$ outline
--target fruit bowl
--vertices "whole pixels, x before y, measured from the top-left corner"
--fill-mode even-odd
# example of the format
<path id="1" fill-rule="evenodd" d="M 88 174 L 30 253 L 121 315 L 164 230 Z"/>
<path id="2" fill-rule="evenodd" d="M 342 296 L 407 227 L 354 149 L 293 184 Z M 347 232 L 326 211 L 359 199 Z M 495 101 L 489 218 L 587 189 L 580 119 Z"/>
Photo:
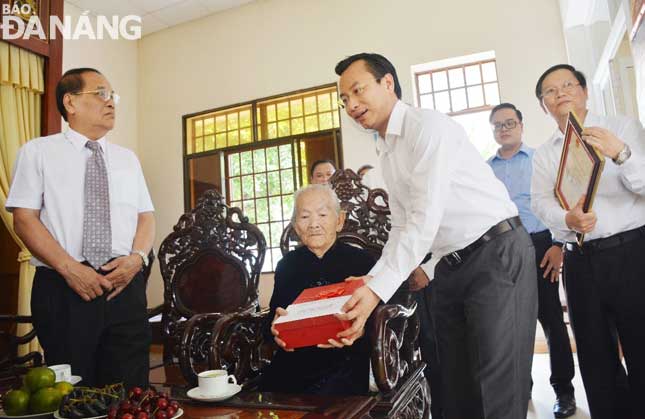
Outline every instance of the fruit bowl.
<path id="1" fill-rule="evenodd" d="M 5 413 L 3 409 L 0 409 L 0 419 L 7 419 L 9 418 L 14 419 L 18 418 L 23 419 L 43 419 L 52 418 L 55 411 L 47 413 L 31 414 L 14 416 L 10 416 Z"/>

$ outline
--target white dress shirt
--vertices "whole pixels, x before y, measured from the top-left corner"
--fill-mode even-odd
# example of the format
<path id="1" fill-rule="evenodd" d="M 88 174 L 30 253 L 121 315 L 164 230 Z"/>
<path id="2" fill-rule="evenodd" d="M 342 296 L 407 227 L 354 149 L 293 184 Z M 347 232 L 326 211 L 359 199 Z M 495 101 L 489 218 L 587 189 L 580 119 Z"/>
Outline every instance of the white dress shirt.
<path id="1" fill-rule="evenodd" d="M 84 146 L 89 139 L 69 128 L 66 132 L 31 140 L 21 147 L 14 165 L 13 180 L 5 206 L 8 211 L 18 208 L 40 209 L 40 220 L 54 238 L 69 255 L 78 261 L 86 260 L 82 254 L 84 206 L 84 184 L 86 163 L 92 152 Z M 110 142 L 104 137 L 98 140 L 105 158 L 108 174 L 113 257 L 130 254 L 138 222 L 138 213 L 154 211 L 139 161 L 133 152 Z M 31 263 L 37 266 L 47 266 L 33 256 Z"/>
<path id="2" fill-rule="evenodd" d="M 585 241 L 606 237 L 645 225 L 645 132 L 640 122 L 632 118 L 621 116 L 601 116 L 588 113 L 584 123 L 585 127 L 602 127 L 610 131 L 630 147 L 633 155 L 623 164 L 618 166 L 610 158 L 606 159 L 592 207 L 598 217 L 595 229 L 585 235 Z M 575 241 L 575 233 L 569 229 L 565 222 L 566 210 L 561 207 L 555 195 L 554 191 L 563 144 L 563 134 L 558 128 L 551 138 L 536 150 L 533 162 L 533 174 L 531 190 L 531 205 L 533 213 L 550 229 L 557 241 Z"/>
<path id="3" fill-rule="evenodd" d="M 432 260 L 422 267 L 431 279 L 434 275 L 434 266 L 441 257 L 467 246 L 476 240 L 494 225 L 505 219 L 518 215 L 517 207 L 512 202 L 506 189 L 469 140 L 465 131 L 457 122 L 439 112 L 410 107 L 399 100 L 393 108 L 388 124 L 385 139 L 379 137 L 376 144 L 380 167 L 389 194 L 392 228 L 380 259 L 369 273 L 374 278 L 367 284 L 384 302 L 388 301 L 400 285 L 419 264 L 430 250 L 433 254 Z"/>
<path id="4" fill-rule="evenodd" d="M 378 188 L 383 189 L 387 191 L 387 189 L 381 173 L 381 168 L 377 166 L 371 169 L 363 176 L 361 181 L 363 185 L 371 189 L 375 189 Z"/>

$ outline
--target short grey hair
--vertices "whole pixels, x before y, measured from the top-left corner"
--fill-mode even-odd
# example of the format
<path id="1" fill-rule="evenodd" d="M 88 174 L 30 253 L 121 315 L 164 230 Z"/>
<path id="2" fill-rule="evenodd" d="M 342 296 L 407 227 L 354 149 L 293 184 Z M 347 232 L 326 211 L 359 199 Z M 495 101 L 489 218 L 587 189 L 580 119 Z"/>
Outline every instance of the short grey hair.
<path id="1" fill-rule="evenodd" d="M 324 192 L 333 203 L 333 207 L 336 212 L 337 216 L 340 216 L 341 211 L 340 202 L 338 197 L 334 190 L 329 186 L 325 184 L 310 184 L 310 185 L 302 187 L 295 192 L 294 197 L 294 205 L 291 220 L 292 227 L 295 223 L 297 211 L 297 205 L 298 199 L 300 195 L 309 192 Z"/>

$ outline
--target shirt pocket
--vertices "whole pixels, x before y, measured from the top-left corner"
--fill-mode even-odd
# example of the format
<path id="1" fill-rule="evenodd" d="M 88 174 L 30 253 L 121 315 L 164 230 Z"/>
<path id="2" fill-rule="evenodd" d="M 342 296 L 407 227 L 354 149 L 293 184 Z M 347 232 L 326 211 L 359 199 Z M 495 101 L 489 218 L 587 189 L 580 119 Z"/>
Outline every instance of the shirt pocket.
<path id="1" fill-rule="evenodd" d="M 129 170 L 118 170 L 113 172 L 111 176 L 112 185 L 111 188 L 112 195 L 114 198 L 114 203 L 119 206 L 125 206 L 137 209 L 138 207 L 138 190 L 137 173 L 133 170 Z"/>

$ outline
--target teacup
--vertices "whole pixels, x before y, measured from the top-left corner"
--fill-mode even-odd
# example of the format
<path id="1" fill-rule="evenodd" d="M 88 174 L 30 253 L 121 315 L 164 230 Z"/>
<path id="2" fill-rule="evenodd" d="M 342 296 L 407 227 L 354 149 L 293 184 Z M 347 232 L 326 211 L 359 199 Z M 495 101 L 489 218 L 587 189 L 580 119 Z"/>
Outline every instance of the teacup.
<path id="1" fill-rule="evenodd" d="M 217 370 L 210 370 L 204 371 L 198 374 L 198 385 L 200 393 L 204 395 L 216 395 L 225 393 L 231 383 L 238 385 L 234 375 L 229 375 L 227 371 L 223 369 L 219 369 Z"/>
<path id="2" fill-rule="evenodd" d="M 49 366 L 50 369 L 53 370 L 56 376 L 56 382 L 62 382 L 60 381 L 70 382 L 72 377 L 71 368 L 71 364 L 61 364 L 57 365 Z"/>

